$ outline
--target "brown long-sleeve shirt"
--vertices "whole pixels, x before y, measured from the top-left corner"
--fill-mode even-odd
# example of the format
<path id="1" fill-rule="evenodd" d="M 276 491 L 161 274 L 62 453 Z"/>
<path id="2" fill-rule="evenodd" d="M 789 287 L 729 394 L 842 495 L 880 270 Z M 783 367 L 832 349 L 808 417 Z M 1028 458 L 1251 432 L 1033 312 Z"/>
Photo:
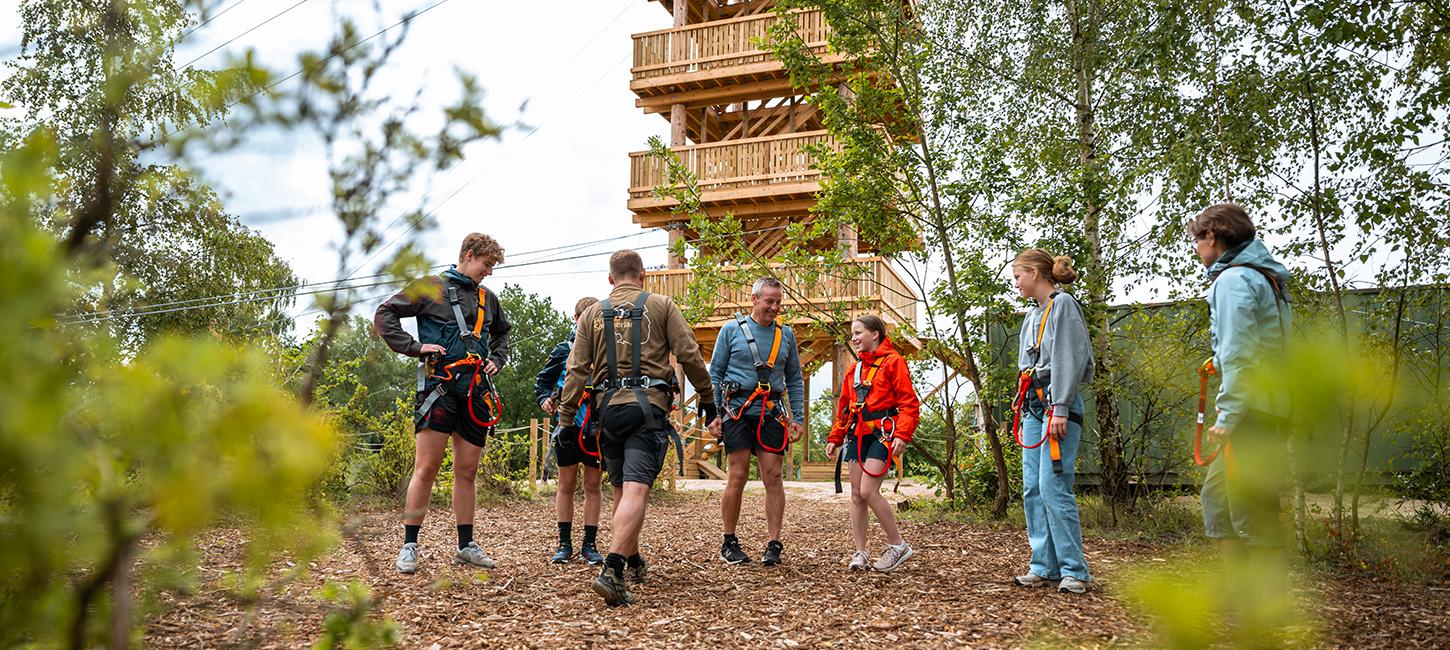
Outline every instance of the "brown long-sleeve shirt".
<path id="1" fill-rule="evenodd" d="M 670 297 L 653 293 L 646 299 L 641 336 L 640 364 L 644 376 L 667 380 L 674 372 L 669 360 L 672 353 L 683 367 L 686 375 L 704 403 L 712 403 L 714 395 L 709 374 L 691 327 Z M 608 375 L 606 343 L 601 303 L 587 308 L 580 316 L 561 399 L 559 419 L 564 422 L 571 421 L 577 410 L 580 397 L 585 386 L 603 386 Z M 618 378 L 624 378 L 633 375 L 631 344 L 633 323 L 627 319 L 618 319 L 614 323 Z M 608 297 L 615 309 L 631 309 L 643 288 L 634 283 L 619 283 Z M 658 390 L 647 390 L 646 395 L 653 405 L 668 411 L 667 397 Z M 634 391 L 620 390 L 614 396 L 610 404 L 635 403 Z"/>

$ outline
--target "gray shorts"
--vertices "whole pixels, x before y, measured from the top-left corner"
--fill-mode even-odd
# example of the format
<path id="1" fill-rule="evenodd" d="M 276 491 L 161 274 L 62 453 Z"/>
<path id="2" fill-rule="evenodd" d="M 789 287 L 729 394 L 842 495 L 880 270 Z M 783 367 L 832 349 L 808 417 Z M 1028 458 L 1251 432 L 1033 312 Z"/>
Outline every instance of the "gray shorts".
<path id="1" fill-rule="evenodd" d="M 602 416 L 603 432 L 601 443 L 601 451 L 611 484 L 621 488 L 624 482 L 634 482 L 652 486 L 661 471 L 671 441 L 666 429 L 650 430 L 643 413 L 637 404 L 618 404 L 605 407 Z M 657 407 L 651 406 L 659 427 L 668 427 L 668 421 L 664 412 Z"/>

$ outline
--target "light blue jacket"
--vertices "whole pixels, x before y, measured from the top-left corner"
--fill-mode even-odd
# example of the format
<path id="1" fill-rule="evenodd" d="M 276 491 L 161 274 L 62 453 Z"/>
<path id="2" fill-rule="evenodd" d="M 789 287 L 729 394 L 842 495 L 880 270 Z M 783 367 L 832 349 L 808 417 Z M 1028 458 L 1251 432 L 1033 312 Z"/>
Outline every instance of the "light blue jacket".
<path id="1" fill-rule="evenodd" d="M 715 344 L 709 367 L 710 375 L 716 391 L 716 404 L 725 405 L 723 389 L 727 382 L 739 383 L 743 390 L 732 397 L 728 406 L 732 410 L 738 408 L 755 388 L 757 381 L 754 358 L 737 320 L 732 320 L 723 325 Z M 771 390 L 787 394 L 793 422 L 804 423 L 804 386 L 796 337 L 790 327 L 782 325 L 782 337 L 780 349 L 770 378 Z M 774 335 L 774 326 L 761 326 L 746 314 L 743 319 L 752 330 L 762 362 L 768 359 Z M 758 415 L 760 406 L 757 399 L 746 413 Z"/>
<path id="2" fill-rule="evenodd" d="M 1207 269 L 1207 276 L 1211 282 L 1208 295 L 1213 362 L 1220 376 L 1220 386 L 1216 400 L 1217 418 L 1215 424 L 1231 431 L 1238 425 L 1249 410 L 1258 410 L 1283 417 L 1289 416 L 1288 396 L 1281 380 L 1273 380 L 1271 375 L 1259 376 L 1270 364 L 1282 363 L 1287 350 L 1288 332 L 1292 331 L 1292 311 L 1287 301 L 1288 269 L 1276 260 L 1260 240 L 1255 239 L 1242 246 L 1227 252 Z M 1272 274 L 1285 291 L 1286 302 L 1276 300 L 1274 289 L 1264 272 Z"/>

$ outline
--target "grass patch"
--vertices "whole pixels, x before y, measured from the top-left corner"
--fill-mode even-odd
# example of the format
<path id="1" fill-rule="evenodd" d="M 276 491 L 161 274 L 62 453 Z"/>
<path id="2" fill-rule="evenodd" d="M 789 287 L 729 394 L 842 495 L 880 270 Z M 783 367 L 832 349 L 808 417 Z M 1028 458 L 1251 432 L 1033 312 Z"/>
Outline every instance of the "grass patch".
<path id="1" fill-rule="evenodd" d="M 1202 536 L 1202 521 L 1200 511 L 1190 503 L 1168 496 L 1155 495 L 1140 499 L 1134 510 L 1119 509 L 1115 512 L 1099 495 L 1078 495 L 1078 503 L 1084 534 L 1089 536 L 1175 543 L 1187 543 L 1197 541 Z M 964 506 L 953 507 L 944 499 L 916 499 L 900 510 L 902 518 L 923 523 L 948 522 L 998 529 L 1025 529 L 1025 515 L 1020 501 L 1009 505 L 1005 518 L 994 520 L 988 507 Z"/>

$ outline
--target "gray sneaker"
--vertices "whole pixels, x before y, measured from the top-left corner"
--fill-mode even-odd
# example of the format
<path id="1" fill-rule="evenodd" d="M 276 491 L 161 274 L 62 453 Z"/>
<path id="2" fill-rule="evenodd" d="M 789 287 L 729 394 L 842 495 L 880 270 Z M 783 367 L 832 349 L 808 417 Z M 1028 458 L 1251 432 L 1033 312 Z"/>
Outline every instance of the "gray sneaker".
<path id="1" fill-rule="evenodd" d="M 633 584 L 644 584 L 647 580 L 648 570 L 648 566 L 641 557 L 641 564 L 637 566 L 626 567 L 626 574 L 629 582 Z"/>
<path id="2" fill-rule="evenodd" d="M 633 595 L 629 592 L 623 577 L 616 577 L 606 565 L 599 576 L 591 582 L 591 587 L 594 592 L 603 598 L 608 606 L 612 607 L 632 605 L 635 601 Z"/>
<path id="3" fill-rule="evenodd" d="M 419 545 L 415 542 L 404 543 L 401 549 L 395 565 L 398 572 L 406 574 L 410 574 L 415 573 L 418 567 Z"/>
<path id="4" fill-rule="evenodd" d="M 853 553 L 847 569 L 853 571 L 866 571 L 869 567 L 869 559 L 866 551 L 858 550 Z"/>
<path id="5" fill-rule="evenodd" d="M 1077 594 L 1085 594 L 1089 587 L 1088 583 L 1069 576 L 1064 576 L 1058 587 L 1058 592 Z"/>
<path id="6" fill-rule="evenodd" d="M 902 563 L 913 555 L 913 551 L 908 543 L 904 541 L 898 546 L 888 545 L 886 549 L 876 562 L 873 568 L 879 572 L 889 572 L 894 570 Z"/>
<path id="7" fill-rule="evenodd" d="M 1015 585 L 1032 588 L 1044 587 L 1051 586 L 1052 580 L 1030 572 L 1022 576 L 1013 577 L 1013 582 Z"/>
<path id="8" fill-rule="evenodd" d="M 470 542 L 469 545 L 458 550 L 454 560 L 460 564 L 468 564 L 487 569 L 491 569 L 496 566 L 494 560 L 488 557 L 475 542 Z"/>

